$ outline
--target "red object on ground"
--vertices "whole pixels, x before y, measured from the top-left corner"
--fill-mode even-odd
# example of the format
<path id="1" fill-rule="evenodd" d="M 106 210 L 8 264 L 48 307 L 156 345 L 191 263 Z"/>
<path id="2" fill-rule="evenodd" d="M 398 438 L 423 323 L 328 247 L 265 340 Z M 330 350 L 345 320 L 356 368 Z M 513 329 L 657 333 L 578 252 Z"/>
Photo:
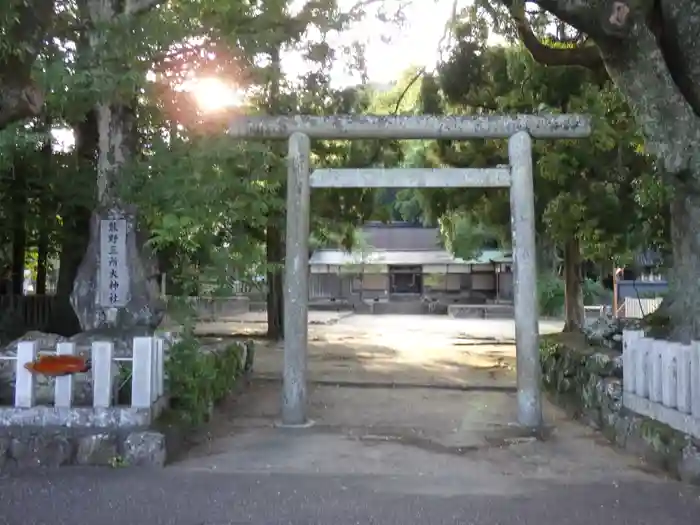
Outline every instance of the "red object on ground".
<path id="1" fill-rule="evenodd" d="M 65 355 L 42 355 L 37 359 L 24 365 L 26 369 L 35 374 L 41 374 L 47 376 L 57 377 L 79 373 L 84 373 L 90 370 L 91 367 L 89 361 L 79 356 Z"/>

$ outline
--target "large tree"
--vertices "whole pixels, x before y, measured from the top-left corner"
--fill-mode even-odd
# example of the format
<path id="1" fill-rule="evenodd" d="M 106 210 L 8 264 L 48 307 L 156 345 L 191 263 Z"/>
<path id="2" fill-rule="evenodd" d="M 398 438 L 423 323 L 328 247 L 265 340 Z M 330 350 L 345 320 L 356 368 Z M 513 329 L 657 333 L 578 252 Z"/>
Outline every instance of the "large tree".
<path id="1" fill-rule="evenodd" d="M 488 114 L 586 112 L 593 118 L 594 132 L 589 140 L 537 141 L 535 145 L 536 175 L 535 179 L 537 230 L 541 268 L 564 273 L 566 330 L 580 330 L 583 324 L 583 273 L 594 261 L 610 271 L 613 261 L 622 259 L 633 250 L 657 244 L 649 229 L 660 230 L 658 207 L 663 205 L 662 195 L 651 195 L 650 175 L 654 173 L 648 157 L 640 153 L 638 129 L 630 115 L 629 108 L 602 69 L 592 71 L 579 67 L 552 68 L 537 64 L 512 34 L 515 45 L 496 45 L 489 42 L 489 26 L 474 7 L 466 8 L 453 28 L 451 45 L 437 69 L 437 77 L 425 74 L 407 90 L 404 99 L 410 110 L 431 114 L 483 115 Z M 508 192 L 500 190 L 438 190 L 404 190 L 393 203 L 401 216 L 418 204 L 423 220 L 437 220 L 447 247 L 461 257 L 470 258 L 490 242 L 508 245 L 510 235 L 510 214 Z M 412 166 L 491 166 L 508 162 L 505 141 L 414 141 L 405 159 Z M 566 31 L 559 31 L 550 41 L 550 46 L 568 46 Z M 540 15 L 535 31 L 543 35 L 553 19 Z"/>
<path id="2" fill-rule="evenodd" d="M 531 2 L 579 32 L 566 49 L 553 48 L 537 37 L 530 27 L 530 21 L 524 0 L 480 1 L 498 24 L 498 8 L 505 7 L 519 36 L 537 61 L 552 66 L 577 65 L 593 69 L 604 69 L 635 110 L 637 121 L 643 132 L 647 151 L 658 158 L 663 178 L 671 191 L 672 262 L 670 272 L 670 291 L 662 306 L 663 313 L 668 316 L 672 337 L 682 341 L 700 338 L 700 156 L 698 148 L 700 141 L 700 49 L 696 44 L 700 15 L 700 3 L 690 0 L 591 0 L 586 2 L 570 0 L 539 0 Z"/>
<path id="3" fill-rule="evenodd" d="M 268 273 L 270 336 L 282 337 L 281 284 L 280 264 L 284 259 L 284 185 L 286 177 L 284 144 L 231 143 L 224 135 L 230 113 L 204 114 L 180 87 L 194 78 L 213 78 L 253 94 L 250 111 L 274 113 L 312 113 L 363 112 L 366 108 L 359 90 L 338 91 L 330 88 L 328 75 L 332 64 L 349 53 L 347 49 L 329 46 L 327 36 L 364 16 L 364 9 L 379 0 L 359 1 L 341 11 L 336 0 L 312 1 L 300 6 L 286 0 L 249 1 L 181 0 L 166 3 L 155 0 L 132 0 L 105 3 L 98 0 L 11 0 L 0 20 L 0 117 L 2 169 L 14 173 L 18 167 L 27 166 L 21 173 L 36 174 L 56 203 L 33 197 L 38 190 L 17 182 L 1 195 L 14 195 L 12 213 L 14 256 L 9 257 L 15 285 L 21 288 L 25 246 L 35 240 L 20 227 L 39 209 L 43 218 L 60 216 L 57 248 L 60 252 L 59 295 L 63 313 L 50 325 L 71 335 L 78 329 L 67 300 L 74 282 L 91 282 L 96 255 L 94 234 L 85 271 L 77 271 L 89 240 L 90 213 L 116 204 L 139 210 L 140 225 L 153 232 L 149 248 L 156 248 L 161 270 L 178 277 L 181 293 L 202 293 L 202 281 L 211 281 L 214 265 L 226 270 L 218 276 Z M 372 207 L 368 192 L 315 191 L 321 206 L 314 206 L 316 231 L 351 229 L 332 225 L 347 219 L 355 222 Z M 362 163 L 382 150 L 363 143 L 315 143 L 314 147 L 320 164 Z M 31 162 L 18 163 L 26 154 L 16 136 L 25 137 L 26 123 L 35 128 L 72 127 L 76 140 L 75 149 L 62 157 L 51 151 L 51 137 L 31 138 L 26 149 Z M 312 72 L 297 79 L 283 70 L 282 54 L 296 50 L 310 60 Z M 61 159 L 83 178 L 59 176 L 55 163 L 34 159 L 37 141 L 42 139 L 49 159 Z M 70 195 L 65 199 L 59 183 L 71 178 Z M 46 246 L 45 228 L 35 242 Z M 257 264 L 260 253 L 267 248 L 267 261 Z M 149 278 L 155 270 L 151 267 L 137 273 Z M 75 199 L 77 188 L 84 189 L 85 198 Z M 361 65 L 358 46 L 350 46 Z M 30 208 L 18 206 L 30 197 Z M 32 163 L 48 169 L 31 169 Z M 133 257 L 130 266 L 140 266 Z"/>

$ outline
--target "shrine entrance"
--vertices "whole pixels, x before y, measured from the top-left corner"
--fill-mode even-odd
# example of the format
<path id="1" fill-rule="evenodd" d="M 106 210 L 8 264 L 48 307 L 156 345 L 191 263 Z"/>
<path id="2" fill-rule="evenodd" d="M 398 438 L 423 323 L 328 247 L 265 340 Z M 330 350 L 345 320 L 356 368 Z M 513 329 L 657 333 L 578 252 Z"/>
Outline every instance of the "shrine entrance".
<path id="1" fill-rule="evenodd" d="M 307 417 L 307 377 L 309 253 L 310 188 L 406 188 L 509 187 L 513 246 L 515 326 L 517 371 L 517 419 L 521 426 L 534 429 L 543 425 L 540 385 L 539 340 L 532 149 L 532 139 L 561 139 L 584 138 L 591 134 L 589 118 L 578 115 L 530 115 L 475 117 L 401 116 L 344 116 L 326 117 L 303 116 L 281 117 L 238 117 L 229 127 L 229 136 L 243 139 L 288 139 L 287 217 L 284 298 L 284 358 L 282 404 L 282 424 L 288 426 L 304 426 L 310 423 Z M 497 138 L 508 139 L 509 165 L 490 168 L 446 169 L 310 169 L 311 138 L 329 140 L 380 139 L 407 140 Z"/>
<path id="2" fill-rule="evenodd" d="M 399 295 L 404 294 L 413 295 L 417 295 L 421 294 L 423 288 L 422 277 L 422 266 L 404 266 L 392 265 L 388 267 L 390 283 L 388 292 L 392 295 Z"/>

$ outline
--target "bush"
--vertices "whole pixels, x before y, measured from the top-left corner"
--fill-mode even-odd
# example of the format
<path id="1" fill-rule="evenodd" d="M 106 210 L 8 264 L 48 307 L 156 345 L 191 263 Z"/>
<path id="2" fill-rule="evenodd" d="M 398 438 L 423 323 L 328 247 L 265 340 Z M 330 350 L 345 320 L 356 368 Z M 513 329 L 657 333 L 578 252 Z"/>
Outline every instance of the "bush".
<path id="1" fill-rule="evenodd" d="M 554 317 L 562 315 L 564 311 L 565 295 L 565 287 L 564 280 L 557 276 L 550 274 L 540 276 L 538 280 L 538 297 L 540 312 L 541 315 Z M 608 292 L 600 282 L 585 278 L 582 284 L 584 300 L 584 305 L 590 305 L 599 304 L 607 299 Z"/>
<path id="2" fill-rule="evenodd" d="M 232 343 L 219 351 L 204 351 L 196 337 L 187 337 L 171 346 L 165 368 L 172 409 L 178 412 L 190 424 L 195 425 L 206 422 L 215 404 L 224 399 L 233 388 L 237 380 L 244 372 L 252 354 L 252 342 L 242 343 Z"/>

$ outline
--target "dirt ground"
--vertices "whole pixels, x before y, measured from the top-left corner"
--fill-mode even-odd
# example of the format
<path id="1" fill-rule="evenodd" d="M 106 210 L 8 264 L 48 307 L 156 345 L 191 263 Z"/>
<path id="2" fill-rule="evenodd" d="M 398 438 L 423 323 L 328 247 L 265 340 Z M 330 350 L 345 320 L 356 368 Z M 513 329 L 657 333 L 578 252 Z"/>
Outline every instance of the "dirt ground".
<path id="1" fill-rule="evenodd" d="M 514 322 L 507 320 L 458 320 L 440 316 L 376 315 L 351 315 L 347 313 L 321 312 L 310 312 L 309 325 L 308 376 L 311 381 L 370 384 L 459 387 L 494 389 L 515 385 Z M 236 322 L 208 323 L 199 327 L 200 333 L 214 335 L 246 334 L 254 336 L 265 332 L 264 312 L 251 312 L 241 316 Z M 256 376 L 263 378 L 280 378 L 282 371 L 282 344 L 259 340 L 256 349 Z M 561 322 L 543 321 L 540 328 L 542 333 L 561 331 Z"/>
<path id="2" fill-rule="evenodd" d="M 656 472 L 652 476 L 638 459 L 610 448 L 597 433 L 568 419 L 560 410 L 545 402 L 547 433 L 542 441 L 526 435 L 516 425 L 514 326 L 512 321 L 486 320 L 458 320 L 433 316 L 350 316 L 329 321 L 324 313 L 327 324 L 309 324 L 309 415 L 315 424 L 307 429 L 285 429 L 277 426 L 280 402 L 282 354 L 280 345 L 258 343 L 254 377 L 245 393 L 220 407 L 192 450 L 172 468 L 224 472 L 350 474 L 393 476 L 396 490 L 446 494 L 519 492 L 527 489 L 522 479 L 550 483 L 614 483 L 626 479 L 663 480 Z M 257 330 L 247 322 L 202 326 L 199 330 L 210 335 Z M 542 333 L 561 330 L 559 322 L 542 322 Z"/>

